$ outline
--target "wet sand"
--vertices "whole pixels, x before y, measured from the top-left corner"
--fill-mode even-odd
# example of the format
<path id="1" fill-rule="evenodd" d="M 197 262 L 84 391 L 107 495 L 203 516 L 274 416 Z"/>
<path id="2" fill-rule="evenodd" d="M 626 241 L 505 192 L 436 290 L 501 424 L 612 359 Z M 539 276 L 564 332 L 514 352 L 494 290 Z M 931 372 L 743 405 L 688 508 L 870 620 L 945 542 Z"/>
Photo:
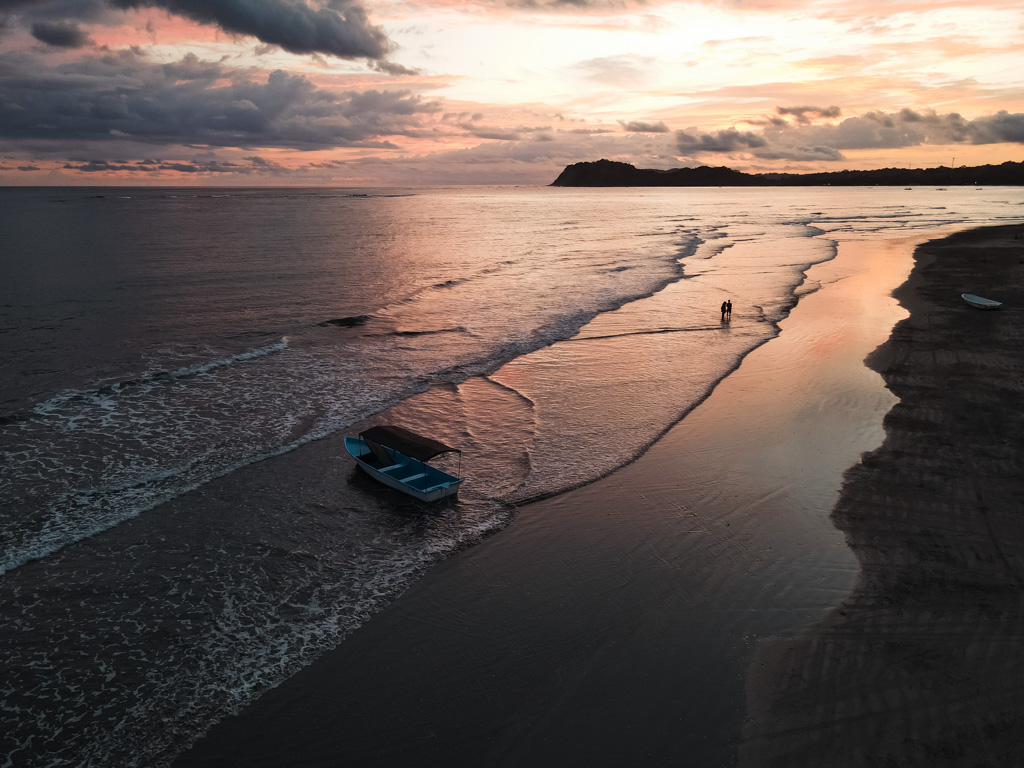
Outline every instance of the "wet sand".
<path id="1" fill-rule="evenodd" d="M 1007 226 L 962 233 L 922 248 L 911 280 L 896 295 L 912 312 L 870 361 L 901 401 L 885 418 L 886 442 L 849 471 L 833 520 L 845 534 L 863 569 L 853 593 L 821 623 L 796 639 L 761 644 L 750 680 L 751 716 L 741 754 L 742 766 L 1024 766 L 1024 664 L 1019 650 L 1024 633 L 1024 466 L 1021 449 L 1024 426 L 1024 226 Z M 959 296 L 964 291 L 1004 301 L 1002 309 L 986 312 L 968 307 Z"/>
<path id="2" fill-rule="evenodd" d="M 734 765 L 743 724 L 750 716 L 742 758 L 789 766 L 792 754 L 809 755 L 806 765 L 838 764 L 804 749 L 803 723 L 786 717 L 819 716 L 817 734 L 831 733 L 829 703 L 836 695 L 826 655 L 819 675 L 794 676 L 818 641 L 770 641 L 766 638 L 793 637 L 815 621 L 824 632 L 838 614 L 827 614 L 858 585 L 859 605 L 885 614 L 845 539 L 870 572 L 879 535 L 865 534 L 862 545 L 843 521 L 865 507 L 848 493 L 836 508 L 844 471 L 883 441 L 882 419 L 897 401 L 863 360 L 907 313 L 888 295 L 906 279 L 915 242 L 850 241 L 841 244 L 836 260 L 812 268 L 807 282 L 821 289 L 804 297 L 782 325 L 782 335 L 756 350 L 696 408 L 639 460 L 596 484 L 524 507 L 509 528 L 440 564 L 333 650 L 235 716 L 227 718 L 176 761 L 178 766 L 621 765 Z M 758 320 L 738 303 L 732 325 Z M 756 654 L 758 676 L 748 688 L 748 672 Z M 876 356 L 891 368 L 900 355 Z M 846 537 L 828 519 L 833 508 Z M 890 493 L 907 497 L 909 488 L 899 484 Z"/>

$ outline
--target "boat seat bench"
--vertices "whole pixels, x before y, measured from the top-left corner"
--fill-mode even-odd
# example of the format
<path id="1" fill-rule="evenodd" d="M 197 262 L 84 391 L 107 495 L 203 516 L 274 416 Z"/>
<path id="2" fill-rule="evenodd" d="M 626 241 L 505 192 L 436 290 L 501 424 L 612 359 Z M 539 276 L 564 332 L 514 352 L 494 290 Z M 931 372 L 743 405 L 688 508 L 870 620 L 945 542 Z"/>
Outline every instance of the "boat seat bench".
<path id="1" fill-rule="evenodd" d="M 436 485 L 426 488 L 422 489 L 423 493 L 428 493 L 444 488 L 448 487 L 452 484 L 446 481 Z"/>

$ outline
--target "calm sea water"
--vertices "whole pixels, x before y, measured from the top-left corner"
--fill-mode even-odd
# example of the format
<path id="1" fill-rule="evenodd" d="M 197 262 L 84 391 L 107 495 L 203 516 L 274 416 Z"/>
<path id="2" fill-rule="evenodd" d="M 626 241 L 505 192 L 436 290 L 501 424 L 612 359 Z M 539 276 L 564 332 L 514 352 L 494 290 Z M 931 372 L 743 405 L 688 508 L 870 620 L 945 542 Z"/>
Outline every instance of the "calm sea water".
<path id="1" fill-rule="evenodd" d="M 0 601 L 0 717 L 0 765 L 160 765 L 221 718 L 333 646 L 435 561 L 509 522 L 516 504 L 589 482 L 631 461 L 707 394 L 750 351 L 776 334 L 777 323 L 806 291 L 804 270 L 835 255 L 834 237 L 884 238 L 1021 219 L 1024 188 L 956 189 L 595 190 L 512 188 L 397 190 L 0 189 Z M 400 423 L 464 449 L 461 498 L 427 509 L 360 480 L 332 442 L 339 434 L 380 422 Z M 735 303 L 731 322 L 722 323 L 718 307 L 727 297 Z"/>

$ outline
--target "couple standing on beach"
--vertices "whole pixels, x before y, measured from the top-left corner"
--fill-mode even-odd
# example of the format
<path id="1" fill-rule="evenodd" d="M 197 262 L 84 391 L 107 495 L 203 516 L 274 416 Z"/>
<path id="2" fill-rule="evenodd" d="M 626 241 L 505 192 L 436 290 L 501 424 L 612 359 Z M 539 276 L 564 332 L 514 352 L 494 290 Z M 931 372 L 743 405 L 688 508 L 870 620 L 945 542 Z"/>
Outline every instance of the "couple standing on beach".
<path id="1" fill-rule="evenodd" d="M 732 304 L 731 300 L 723 301 L 721 306 L 722 320 L 726 320 L 727 316 L 731 318 Z"/>

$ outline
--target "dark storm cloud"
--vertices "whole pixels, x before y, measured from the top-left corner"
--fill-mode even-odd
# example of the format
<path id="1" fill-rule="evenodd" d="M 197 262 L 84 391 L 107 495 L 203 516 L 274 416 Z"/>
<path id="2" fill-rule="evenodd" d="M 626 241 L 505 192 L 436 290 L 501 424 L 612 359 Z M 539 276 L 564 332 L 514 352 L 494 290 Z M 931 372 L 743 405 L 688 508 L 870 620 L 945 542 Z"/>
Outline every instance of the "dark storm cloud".
<path id="1" fill-rule="evenodd" d="M 825 108 L 813 106 L 798 106 L 796 107 L 777 107 L 776 110 L 779 115 L 787 115 L 795 117 L 798 123 L 811 123 L 811 117 L 826 118 L 835 118 L 841 116 L 841 109 L 837 106 L 832 106 Z"/>
<path id="2" fill-rule="evenodd" d="M 314 7 L 304 0 L 162 0 L 109 0 L 114 7 L 125 9 L 148 7 L 156 7 L 203 24 L 215 25 L 228 32 L 251 36 L 294 53 L 322 53 L 344 58 L 384 59 L 391 45 L 381 27 L 371 24 L 364 9 L 354 2 L 332 2 L 325 7 Z"/>
<path id="3" fill-rule="evenodd" d="M 905 109 L 893 114 L 869 113 L 865 116 L 886 131 L 903 133 L 915 137 L 923 137 L 926 143 L 965 143 L 976 144 L 1009 143 L 1024 143 L 1024 114 L 1001 111 L 995 114 L 968 120 L 957 113 L 940 115 L 930 111 L 920 112 Z"/>
<path id="4" fill-rule="evenodd" d="M 924 115 L 908 108 L 905 108 L 899 111 L 899 117 L 905 122 L 923 122 L 927 119 Z"/>
<path id="5" fill-rule="evenodd" d="M 32 36 L 39 41 L 55 47 L 74 48 L 82 47 L 90 43 L 88 35 L 84 33 L 78 25 L 72 22 L 50 22 L 40 21 L 32 24 L 31 29 Z"/>
<path id="6" fill-rule="evenodd" d="M 867 113 L 866 115 L 847 118 L 836 125 L 822 125 L 791 131 L 782 130 L 779 134 L 784 137 L 791 135 L 796 139 L 800 139 L 812 144 L 850 150 L 892 148 L 915 146 L 926 143 L 946 143 L 946 137 L 939 141 L 928 141 L 928 132 L 919 124 L 902 122 L 894 115 L 879 113 Z M 938 132 L 933 132 L 933 138 L 938 139 Z"/>
<path id="7" fill-rule="evenodd" d="M 833 126 L 820 125 L 804 129 L 795 129 L 807 143 L 843 149 L 875 149 L 898 148 L 926 145 L 959 144 L 1024 143 L 1024 115 L 1002 112 L 969 120 L 957 113 L 938 114 L 933 111 L 918 111 L 904 109 L 895 113 L 872 112 L 848 118 Z M 787 133 L 781 130 L 777 135 L 781 137 Z"/>
<path id="8" fill-rule="evenodd" d="M 752 153 L 760 159 L 767 160 L 823 161 L 838 161 L 846 159 L 842 152 L 832 147 L 820 146 L 808 146 L 774 147 L 771 146 L 756 150 Z"/>
<path id="9" fill-rule="evenodd" d="M 184 161 L 149 159 L 134 161 L 94 159 L 84 160 L 72 160 L 63 164 L 63 169 L 86 173 L 122 173 L 164 175 L 168 172 L 191 174 L 249 175 L 270 173 L 277 174 L 286 173 L 288 169 L 258 156 L 248 156 L 241 159 L 245 162 L 235 162 L 216 159 L 195 159 Z"/>
<path id="10" fill-rule="evenodd" d="M 669 129 L 664 122 L 627 121 L 618 121 L 625 131 L 637 133 L 668 133 Z"/>
<path id="11" fill-rule="evenodd" d="M 214 160 L 202 162 L 197 161 L 187 162 L 166 162 L 158 161 L 134 163 L 92 159 L 88 161 L 71 162 L 64 164 L 63 168 L 67 170 L 73 170 L 85 173 L 140 172 L 148 172 L 171 171 L 183 173 L 238 173 L 251 172 L 253 168 L 235 163 Z"/>
<path id="12" fill-rule="evenodd" d="M 410 68 L 385 60 L 369 60 L 369 64 L 372 69 L 383 74 L 398 76 L 411 76 L 421 74 L 421 70 Z"/>
<path id="13" fill-rule="evenodd" d="M 173 64 L 150 63 L 136 48 L 90 57 L 55 67 L 45 67 L 43 58 L 24 53 L 0 54 L 0 138 L 57 145 L 78 141 L 134 141 L 152 144 L 190 144 L 249 147 L 268 146 L 310 150 L 346 146 L 382 146 L 379 137 L 394 135 L 421 136 L 420 122 L 424 114 L 441 111 L 438 104 L 406 91 L 333 92 L 319 88 L 303 76 L 276 70 L 263 82 L 218 63 L 204 62 L 191 55 Z"/>
<path id="14" fill-rule="evenodd" d="M 170 81 L 202 81 L 211 82 L 223 76 L 225 69 L 220 63 L 201 60 L 197 56 L 190 54 L 179 61 L 161 65 L 163 75 Z"/>
<path id="15" fill-rule="evenodd" d="M 1013 143 L 1024 144 L 1024 114 L 1002 112 L 969 120 L 957 113 L 939 114 L 931 110 L 904 109 L 891 113 L 876 111 L 847 118 L 834 125 L 824 124 L 811 125 L 798 119 L 796 125 L 772 123 L 760 133 L 765 142 L 763 146 L 751 148 L 751 153 L 763 159 L 822 160 L 842 160 L 844 150 L 897 149 L 929 145 Z M 807 115 L 805 108 L 791 108 L 779 114 Z"/>
<path id="16" fill-rule="evenodd" d="M 1024 113 L 1009 113 L 1005 111 L 1000 111 L 994 115 L 974 120 L 970 125 L 972 143 L 979 144 L 1006 142 L 1024 144 Z"/>
<path id="17" fill-rule="evenodd" d="M 67 23 L 71 24 L 84 23 L 114 25 L 124 20 L 123 10 L 113 8 L 107 0 L 13 0 L 0 0 L 0 13 L 3 13 L 5 1 L 12 12 L 11 21 L 12 25 L 16 23 L 30 29 L 35 23 Z"/>
<path id="18" fill-rule="evenodd" d="M 797 118 L 794 123 L 781 118 L 751 121 L 752 125 L 764 126 L 759 132 L 742 132 L 734 128 L 708 133 L 690 129 L 676 133 L 676 152 L 679 157 L 688 157 L 706 153 L 745 153 L 764 160 L 839 161 L 845 159 L 843 152 L 850 150 L 894 149 L 931 145 L 1013 143 L 1024 144 L 1024 114 L 1003 112 L 968 120 L 958 113 L 939 114 L 932 110 L 903 109 L 892 113 L 877 111 L 847 118 L 835 124 L 815 123 L 810 118 L 834 118 L 842 114 L 839 107 L 777 107 L 778 115 Z"/>
<path id="19" fill-rule="evenodd" d="M 22 17 L 20 23 L 27 26 L 37 23 L 69 23 L 80 21 L 111 23 L 127 9 L 158 8 L 201 24 L 215 26 L 231 34 L 251 36 L 294 53 L 305 54 L 326 54 L 348 59 L 367 58 L 381 71 L 394 74 L 407 74 L 408 70 L 385 60 L 392 46 L 383 29 L 371 23 L 365 10 L 358 0 L 331 0 L 325 3 L 314 0 L 0 0 L 0 16 L 7 10 Z"/>
<path id="20" fill-rule="evenodd" d="M 700 133 L 695 135 L 685 131 L 679 131 L 676 135 L 677 150 L 680 157 L 702 153 L 725 153 L 748 150 L 765 146 L 767 142 L 763 137 L 751 132 L 741 132 L 733 128 L 729 128 L 711 133 Z"/>

